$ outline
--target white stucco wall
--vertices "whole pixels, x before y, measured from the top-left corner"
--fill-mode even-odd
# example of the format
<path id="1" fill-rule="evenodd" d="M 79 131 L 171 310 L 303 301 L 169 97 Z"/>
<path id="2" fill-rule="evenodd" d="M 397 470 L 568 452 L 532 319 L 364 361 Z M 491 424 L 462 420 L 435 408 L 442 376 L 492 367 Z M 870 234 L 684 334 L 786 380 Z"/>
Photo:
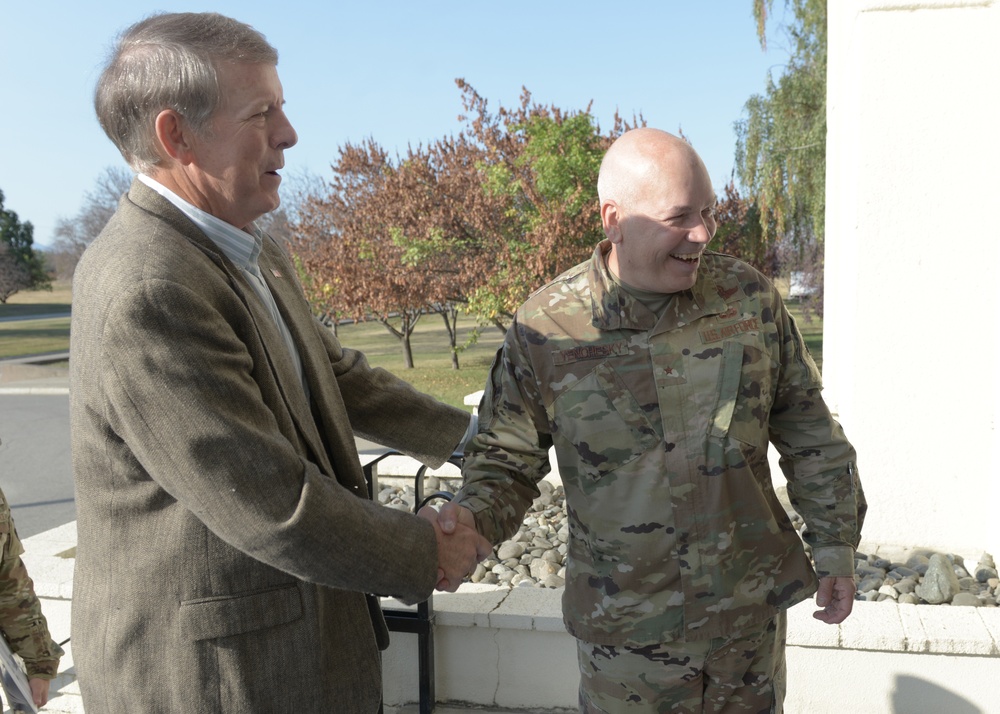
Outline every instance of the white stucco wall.
<path id="1" fill-rule="evenodd" d="M 1000 235 L 995 214 L 1000 202 L 1000 120 L 1000 2 L 838 0 L 829 3 L 829 38 L 825 333 L 823 358 L 826 395 L 858 449 L 860 470 L 870 507 L 864 535 L 867 542 L 945 548 L 968 553 L 989 549 L 1000 559 L 1000 442 L 996 429 L 1000 387 Z"/>

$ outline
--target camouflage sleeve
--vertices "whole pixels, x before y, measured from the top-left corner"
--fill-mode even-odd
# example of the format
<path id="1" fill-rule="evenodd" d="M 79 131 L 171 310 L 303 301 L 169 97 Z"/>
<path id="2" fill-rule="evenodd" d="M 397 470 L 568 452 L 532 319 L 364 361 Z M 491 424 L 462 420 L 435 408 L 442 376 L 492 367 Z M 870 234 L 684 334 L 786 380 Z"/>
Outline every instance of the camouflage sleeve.
<path id="1" fill-rule="evenodd" d="M 848 576 L 854 573 L 853 555 L 858 544 L 867 504 L 858 476 L 855 451 L 821 396 L 822 385 L 819 371 L 805 344 L 795 323 L 775 292 L 774 310 L 781 342 L 778 385 L 769 423 L 769 438 L 781 455 L 780 464 L 787 480 L 790 502 L 806 523 L 804 539 L 811 549 L 818 576 Z"/>
<path id="2" fill-rule="evenodd" d="M 24 660 L 28 676 L 44 679 L 51 679 L 56 676 L 60 657 L 64 651 L 50 638 L 46 621 L 33 588 L 33 584 L 20 557 L 24 551 L 13 524 L 7 502 L 0 493 L 0 630 L 13 651 Z"/>
<path id="3" fill-rule="evenodd" d="M 525 511 L 539 494 L 536 483 L 549 472 L 548 450 L 552 443 L 548 422 L 527 353 L 518 337 L 519 328 L 516 320 L 509 330 L 504 344 L 495 357 L 479 409 L 478 433 L 467 446 L 463 468 L 464 485 L 454 500 L 474 512 L 479 533 L 496 545 L 510 537 L 518 530 Z"/>

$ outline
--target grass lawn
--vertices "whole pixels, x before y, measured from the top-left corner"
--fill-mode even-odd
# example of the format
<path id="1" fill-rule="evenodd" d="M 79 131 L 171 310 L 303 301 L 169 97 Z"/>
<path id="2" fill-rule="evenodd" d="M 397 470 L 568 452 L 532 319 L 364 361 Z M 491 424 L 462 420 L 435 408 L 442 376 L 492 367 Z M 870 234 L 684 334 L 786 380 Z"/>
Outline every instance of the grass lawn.
<path id="1" fill-rule="evenodd" d="M 39 320 L 20 320 L 0 323 L 0 358 L 17 357 L 48 352 L 65 351 L 69 350 L 69 317 Z M 0 318 L 13 317 L 27 317 L 50 314 L 65 314 L 71 310 L 71 284 L 67 281 L 54 282 L 52 291 L 21 291 L 9 297 L 6 303 L 0 305 Z"/>
<path id="2" fill-rule="evenodd" d="M 67 281 L 54 282 L 52 291 L 39 290 L 35 291 L 21 291 L 9 297 L 6 303 L 0 305 L 0 318 L 7 317 L 18 317 L 54 313 L 69 313 L 71 304 L 71 284 Z"/>
<path id="3" fill-rule="evenodd" d="M 371 322 L 339 326 L 338 337 L 345 346 L 364 352 L 372 365 L 384 368 L 409 382 L 416 388 L 464 410 L 471 409 L 463 404 L 465 395 L 482 390 L 495 353 L 502 342 L 503 336 L 495 327 L 482 327 L 478 341 L 459 353 L 459 370 L 452 369 L 450 353 L 443 321 L 439 315 L 424 315 L 418 323 L 411 339 L 414 369 L 405 369 L 401 343 L 380 324 Z M 476 326 L 474 320 L 466 317 L 459 319 L 458 345 L 463 345 Z"/>
<path id="4" fill-rule="evenodd" d="M 398 375 L 419 389 L 461 409 L 468 409 L 463 402 L 465 395 L 483 389 L 492 359 L 502 340 L 500 332 L 492 326 L 481 328 L 479 340 L 459 354 L 460 370 L 453 370 L 443 320 L 437 315 L 423 315 L 412 336 L 414 368 L 405 370 L 401 343 L 380 324 L 372 322 L 341 326 L 338 335 L 344 345 L 365 352 L 372 365 L 382 367 Z M 0 322 L 0 359 L 69 349 L 69 318 Z M 0 307 L 0 317 L 36 315 L 69 310 L 71 297 L 69 283 L 56 284 L 53 291 L 18 292 Z M 806 319 L 799 301 L 789 299 L 786 303 L 818 365 L 822 367 L 823 322 L 816 316 Z M 472 318 L 459 318 L 459 345 L 463 344 L 476 327 Z"/>
<path id="5" fill-rule="evenodd" d="M 822 369 L 823 325 L 823 320 L 811 311 L 807 320 L 800 301 L 796 299 L 786 299 L 785 304 L 789 312 L 795 320 L 804 341 L 819 368 Z"/>
<path id="6" fill-rule="evenodd" d="M 42 320 L 23 320 L 8 322 L 0 322 L 0 358 L 5 358 L 62 351 L 68 351 L 69 344 L 70 318 L 66 317 Z"/>

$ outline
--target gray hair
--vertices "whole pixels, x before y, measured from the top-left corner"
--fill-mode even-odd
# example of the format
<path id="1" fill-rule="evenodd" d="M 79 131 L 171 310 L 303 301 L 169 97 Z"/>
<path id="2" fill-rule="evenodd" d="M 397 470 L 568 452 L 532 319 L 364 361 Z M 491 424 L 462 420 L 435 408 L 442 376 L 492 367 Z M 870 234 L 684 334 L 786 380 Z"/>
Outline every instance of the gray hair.
<path id="1" fill-rule="evenodd" d="M 94 100 L 96 113 L 101 126 L 134 171 L 147 172 L 161 162 L 155 134 L 155 119 L 162 110 L 171 109 L 184 117 L 196 132 L 206 135 L 209 121 L 223 98 L 216 71 L 218 62 L 229 61 L 250 64 L 277 64 L 278 54 L 261 33 L 248 25 L 216 13 L 171 13 L 154 15 L 131 26 L 119 36 L 109 60 L 97 83 Z"/>

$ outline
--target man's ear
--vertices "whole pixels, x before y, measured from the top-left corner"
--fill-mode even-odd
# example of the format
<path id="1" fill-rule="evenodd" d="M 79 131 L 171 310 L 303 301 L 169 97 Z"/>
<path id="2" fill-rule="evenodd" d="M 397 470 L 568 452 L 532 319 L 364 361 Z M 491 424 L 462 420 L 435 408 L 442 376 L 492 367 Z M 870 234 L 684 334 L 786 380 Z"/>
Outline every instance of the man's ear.
<path id="1" fill-rule="evenodd" d="M 193 159 L 193 148 L 191 144 L 191 127 L 178 112 L 170 109 L 165 109 L 158 114 L 155 120 L 155 131 L 161 153 L 165 157 L 187 166 Z"/>
<path id="2" fill-rule="evenodd" d="M 616 202 L 610 199 L 603 202 L 600 207 L 600 214 L 604 231 L 607 238 L 614 244 L 620 243 L 622 239 L 622 233 L 620 227 L 621 212 Z"/>

